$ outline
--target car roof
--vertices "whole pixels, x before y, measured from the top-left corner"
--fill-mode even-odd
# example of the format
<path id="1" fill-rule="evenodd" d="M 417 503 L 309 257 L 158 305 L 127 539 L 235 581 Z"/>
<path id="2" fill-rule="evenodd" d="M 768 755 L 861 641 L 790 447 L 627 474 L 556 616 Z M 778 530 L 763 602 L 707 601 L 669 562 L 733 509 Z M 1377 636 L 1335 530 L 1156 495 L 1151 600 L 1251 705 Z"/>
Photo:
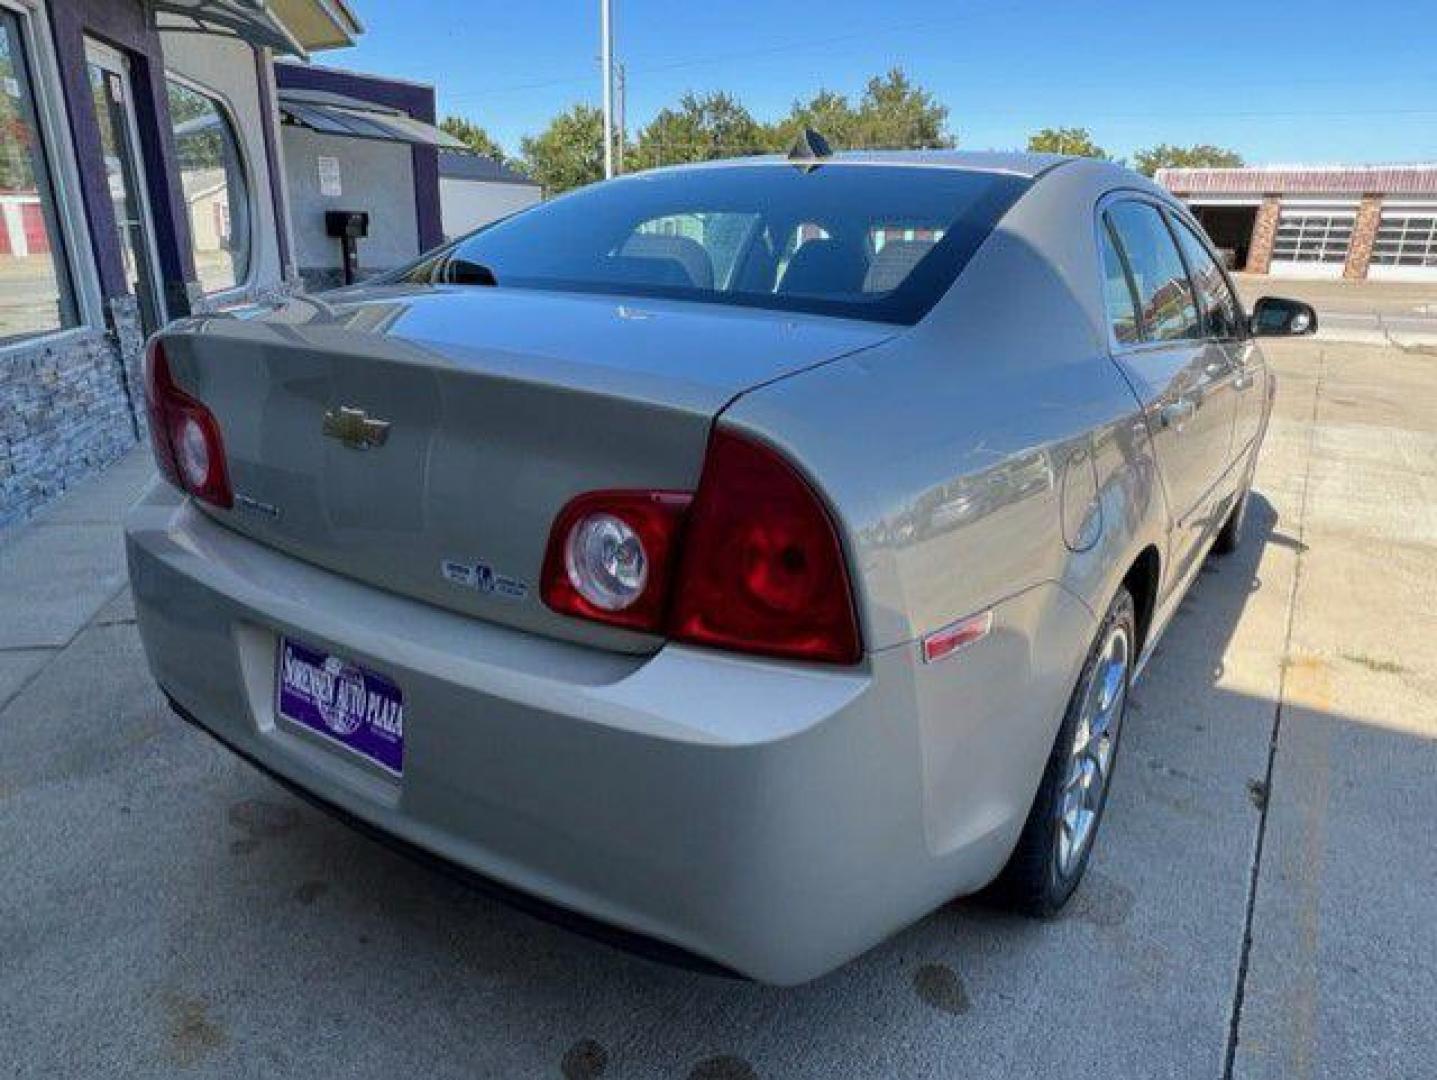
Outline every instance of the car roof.
<path id="1" fill-rule="evenodd" d="M 814 161 L 795 162 L 784 155 L 760 155 L 670 166 L 655 171 L 690 170 L 762 165 L 793 166 L 876 165 L 903 167 L 921 167 L 1002 173 L 1032 179 L 1062 164 L 1079 159 L 1059 154 L 985 151 L 937 150 L 865 150 L 861 151 L 839 151 Z"/>

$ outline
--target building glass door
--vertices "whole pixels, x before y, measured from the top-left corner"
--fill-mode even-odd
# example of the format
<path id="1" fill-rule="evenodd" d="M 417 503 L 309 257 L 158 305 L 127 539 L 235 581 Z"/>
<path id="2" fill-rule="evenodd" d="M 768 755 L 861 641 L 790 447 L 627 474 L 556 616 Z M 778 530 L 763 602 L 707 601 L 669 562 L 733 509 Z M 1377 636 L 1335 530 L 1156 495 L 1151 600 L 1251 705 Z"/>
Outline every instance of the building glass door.
<path id="1" fill-rule="evenodd" d="M 121 53 L 93 41 L 87 44 L 88 73 L 105 166 L 127 286 L 138 302 L 142 327 L 148 336 L 166 321 L 156 275 L 152 223 L 150 218 L 134 113 L 132 86 L 126 58 Z"/>

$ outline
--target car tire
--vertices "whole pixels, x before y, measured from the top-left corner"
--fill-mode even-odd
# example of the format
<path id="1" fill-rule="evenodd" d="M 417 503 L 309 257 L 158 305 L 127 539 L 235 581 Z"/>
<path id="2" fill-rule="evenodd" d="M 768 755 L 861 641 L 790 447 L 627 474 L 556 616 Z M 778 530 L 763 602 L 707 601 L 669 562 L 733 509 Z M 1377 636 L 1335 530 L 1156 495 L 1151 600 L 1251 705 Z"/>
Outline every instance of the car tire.
<path id="1" fill-rule="evenodd" d="M 1212 552 L 1220 556 L 1230 554 L 1236 551 L 1241 543 L 1249 498 L 1249 488 L 1244 488 L 1237 498 L 1227 518 L 1212 545 Z"/>
<path id="2" fill-rule="evenodd" d="M 1127 705 L 1137 647 L 1135 603 L 1125 587 L 1113 599 L 1094 640 L 1070 700 L 1018 844 L 993 886 L 993 894 L 1003 906 L 1037 917 L 1049 917 L 1061 910 L 1083 877 L 1103 815 Z"/>

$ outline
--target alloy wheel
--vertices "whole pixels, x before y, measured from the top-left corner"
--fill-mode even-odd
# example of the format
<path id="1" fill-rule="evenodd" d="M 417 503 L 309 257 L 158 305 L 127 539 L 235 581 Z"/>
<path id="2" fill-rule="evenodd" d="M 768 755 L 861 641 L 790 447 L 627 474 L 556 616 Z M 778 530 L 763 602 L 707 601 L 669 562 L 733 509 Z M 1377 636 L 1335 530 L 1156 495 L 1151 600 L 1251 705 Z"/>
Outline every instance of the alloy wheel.
<path id="1" fill-rule="evenodd" d="M 1083 693 L 1081 711 L 1074 729 L 1065 776 L 1057 804 L 1058 824 L 1055 855 L 1058 873 L 1065 879 L 1075 873 L 1090 846 L 1104 802 L 1127 696 L 1131 661 L 1131 640 L 1128 626 L 1119 623 L 1108 631 Z"/>

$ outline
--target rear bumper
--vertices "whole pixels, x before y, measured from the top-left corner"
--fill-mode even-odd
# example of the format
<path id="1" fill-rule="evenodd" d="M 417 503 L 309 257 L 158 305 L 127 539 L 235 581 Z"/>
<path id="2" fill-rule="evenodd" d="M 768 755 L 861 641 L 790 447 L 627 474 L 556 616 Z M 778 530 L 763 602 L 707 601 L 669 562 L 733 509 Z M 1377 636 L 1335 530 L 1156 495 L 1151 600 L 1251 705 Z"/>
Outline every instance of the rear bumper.
<path id="1" fill-rule="evenodd" d="M 670 646 L 649 657 L 617 655 L 483 623 L 368 587 L 274 552 L 212 522 L 166 486 L 156 484 L 127 520 L 127 551 L 139 625 L 153 675 L 180 711 L 259 766 L 366 825 L 541 901 L 684 950 L 746 975 L 779 984 L 805 981 L 842 963 L 947 898 L 985 884 L 1007 856 L 1032 790 L 995 802 L 975 792 L 956 819 L 943 822 L 941 851 L 934 851 L 933 755 L 924 753 L 922 671 L 912 647 L 884 650 L 852 670 L 819 669 Z M 274 715 L 273 684 L 277 634 L 289 634 L 388 675 L 405 692 L 405 775 L 394 778 Z M 1012 747 L 1011 730 L 990 737 Z M 981 763 L 998 750 L 976 746 Z"/>
<path id="2" fill-rule="evenodd" d="M 446 859 L 373 826 L 338 805 L 328 802 L 229 743 L 190 714 L 172 699 L 167 698 L 172 711 L 185 722 L 211 737 L 294 795 L 353 829 L 397 852 L 438 872 L 458 880 L 510 906 L 584 936 L 638 955 L 703 973 L 727 977 L 739 977 L 735 971 L 676 946 L 624 930 L 550 903 Z"/>

